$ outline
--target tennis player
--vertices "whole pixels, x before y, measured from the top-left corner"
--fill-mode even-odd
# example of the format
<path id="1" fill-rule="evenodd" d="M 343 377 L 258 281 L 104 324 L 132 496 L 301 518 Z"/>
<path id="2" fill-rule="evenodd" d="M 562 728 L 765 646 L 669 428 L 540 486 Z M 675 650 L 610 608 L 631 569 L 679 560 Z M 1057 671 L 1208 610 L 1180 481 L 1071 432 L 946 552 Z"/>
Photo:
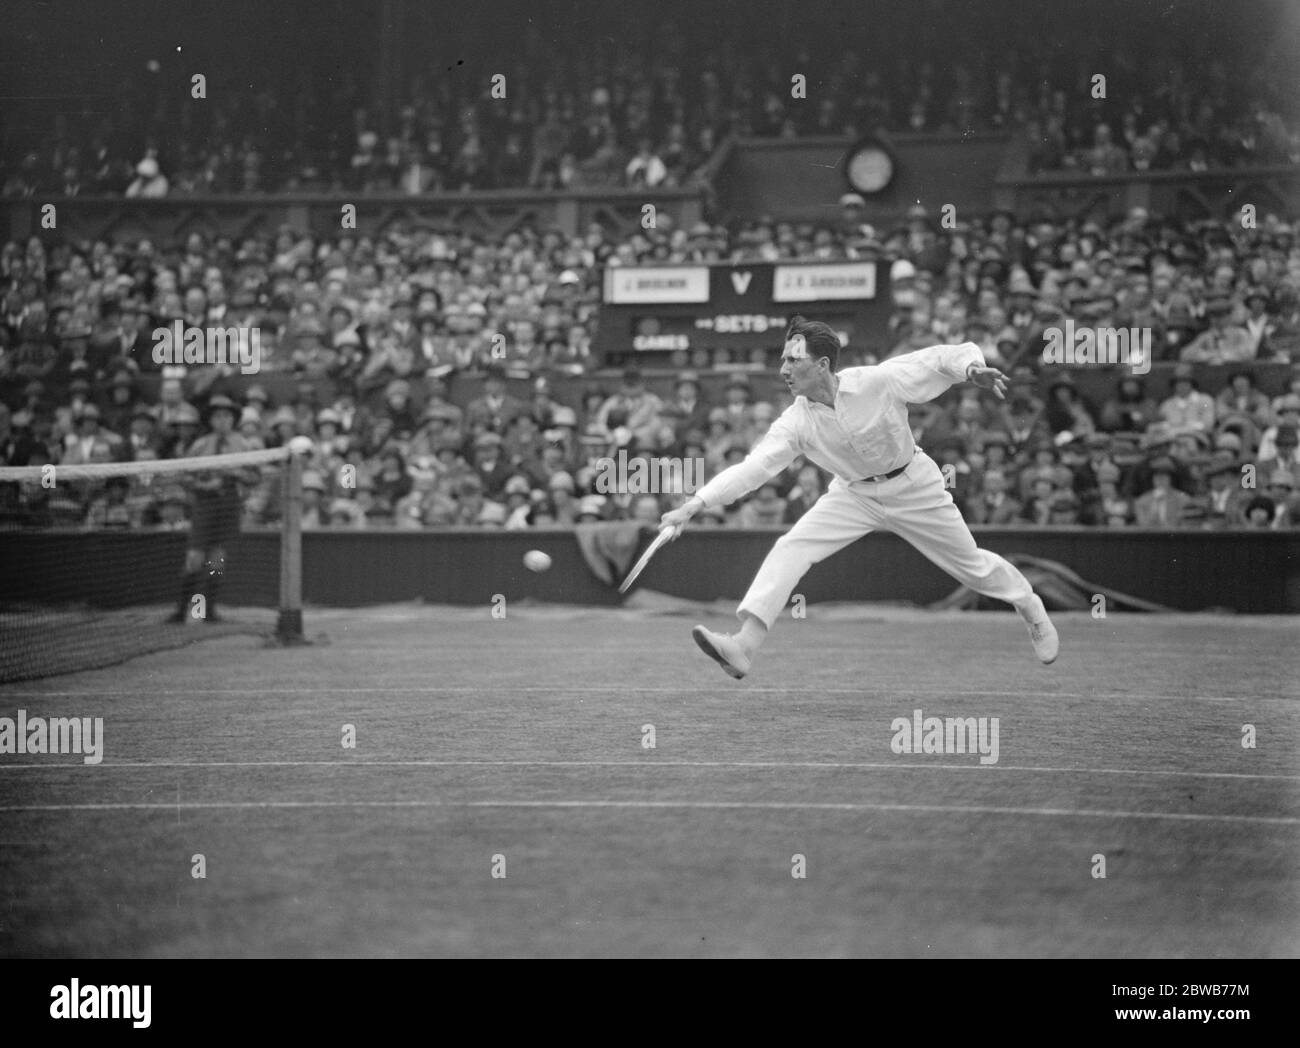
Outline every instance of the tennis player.
<path id="1" fill-rule="evenodd" d="M 697 645 L 735 679 L 743 678 L 798 581 L 809 568 L 873 530 L 893 531 L 945 571 L 978 593 L 1011 603 L 1026 623 L 1036 657 L 1048 665 L 1058 656 L 1058 635 L 1041 601 L 1021 572 L 1001 556 L 979 548 L 948 491 L 938 465 L 915 444 L 908 418 L 908 404 L 928 402 L 964 380 L 1005 398 L 1006 378 L 998 369 L 987 367 L 977 344 L 938 345 L 891 358 L 878 365 L 837 370 L 841 346 L 834 330 L 827 324 L 794 317 L 787 332 L 779 373 L 796 399 L 742 461 L 724 470 L 679 508 L 663 515 L 660 527 L 684 525 L 704 508 L 726 505 L 757 488 L 802 455 L 835 476 L 820 499 L 775 543 L 738 608 L 739 632 L 725 635 L 697 625 L 692 632 Z"/>

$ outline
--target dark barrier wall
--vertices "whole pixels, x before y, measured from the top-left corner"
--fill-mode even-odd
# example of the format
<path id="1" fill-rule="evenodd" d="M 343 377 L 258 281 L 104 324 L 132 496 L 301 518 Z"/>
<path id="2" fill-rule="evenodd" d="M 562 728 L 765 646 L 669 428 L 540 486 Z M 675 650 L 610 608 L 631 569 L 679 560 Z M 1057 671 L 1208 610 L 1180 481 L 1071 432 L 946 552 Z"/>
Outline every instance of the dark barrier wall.
<path id="1" fill-rule="evenodd" d="M 97 238 L 150 239 L 162 245 L 193 232 L 241 237 L 261 234 L 274 235 L 283 226 L 324 237 L 340 236 L 343 204 L 356 206 L 356 235 L 376 235 L 399 223 L 415 228 L 449 228 L 498 238 L 527 222 L 575 235 L 595 221 L 624 236 L 642 227 L 643 207 L 648 202 L 686 228 L 703 218 L 703 201 L 700 189 L 594 189 L 573 191 L 508 190 L 416 195 L 266 195 L 148 199 L 113 197 L 37 197 L 0 201 L 0 231 L 5 239 L 21 240 L 36 234 L 48 242 Z M 54 205 L 54 228 L 46 228 L 42 223 L 44 205 Z"/>
<path id="2" fill-rule="evenodd" d="M 352 606 L 418 600 L 483 607 L 486 616 L 495 596 L 560 603 L 617 605 L 622 598 L 594 576 L 582 558 L 572 530 L 305 532 L 303 593 L 306 605 Z M 1005 555 L 1024 554 L 1062 562 L 1089 582 L 1184 611 L 1225 608 L 1245 613 L 1300 613 L 1300 532 L 1166 532 L 1129 529 L 1121 533 L 1082 528 L 1040 530 L 976 528 L 981 545 Z M 176 597 L 184 534 L 10 533 L 0 536 L 0 603 L 86 603 L 102 606 L 169 602 Z M 957 585 L 896 536 L 874 533 L 814 568 L 798 588 L 808 601 L 908 601 L 924 605 L 950 594 Z M 779 532 L 699 529 L 690 531 L 653 560 L 638 585 L 694 600 L 739 599 Z M 278 534 L 263 532 L 243 535 L 231 550 L 226 596 L 233 603 L 275 605 L 278 580 Z M 555 559 L 551 570 L 537 575 L 523 568 L 522 554 L 537 547 Z"/>
<path id="3" fill-rule="evenodd" d="M 1157 171 L 1100 177 L 1078 172 L 1027 173 L 1023 141 L 1004 135 L 980 134 L 967 136 L 899 134 L 888 138 L 895 162 L 894 179 L 886 189 L 867 198 L 867 218 L 873 222 L 890 221 L 919 201 L 937 222 L 942 205 L 953 204 L 958 214 L 982 214 L 1000 206 L 1023 216 L 1040 206 L 1067 215 L 1116 217 L 1139 205 L 1156 214 L 1188 219 L 1225 219 L 1250 202 L 1261 217 L 1270 212 L 1289 216 L 1300 204 L 1300 170 L 1295 165 L 1197 172 Z M 763 213 L 786 220 L 834 222 L 839 218 L 838 198 L 847 188 L 842 167 L 852 142 L 842 138 L 736 139 L 721 166 L 714 187 L 723 213 L 746 219 Z"/>

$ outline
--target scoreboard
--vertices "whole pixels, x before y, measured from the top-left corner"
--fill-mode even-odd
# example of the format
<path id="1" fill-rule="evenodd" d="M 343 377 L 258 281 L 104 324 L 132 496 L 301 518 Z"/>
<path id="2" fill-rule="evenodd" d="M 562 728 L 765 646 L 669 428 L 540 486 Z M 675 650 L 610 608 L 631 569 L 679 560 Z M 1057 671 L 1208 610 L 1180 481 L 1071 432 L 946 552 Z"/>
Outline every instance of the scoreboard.
<path id="1" fill-rule="evenodd" d="M 604 272 L 596 346 L 607 366 L 618 367 L 634 362 L 649 366 L 709 368 L 724 367 L 772 367 L 779 358 L 788 317 L 798 313 L 833 325 L 848 348 L 862 348 L 884 336 L 891 307 L 888 294 L 880 291 L 889 271 L 880 262 L 836 262 L 608 267 Z"/>

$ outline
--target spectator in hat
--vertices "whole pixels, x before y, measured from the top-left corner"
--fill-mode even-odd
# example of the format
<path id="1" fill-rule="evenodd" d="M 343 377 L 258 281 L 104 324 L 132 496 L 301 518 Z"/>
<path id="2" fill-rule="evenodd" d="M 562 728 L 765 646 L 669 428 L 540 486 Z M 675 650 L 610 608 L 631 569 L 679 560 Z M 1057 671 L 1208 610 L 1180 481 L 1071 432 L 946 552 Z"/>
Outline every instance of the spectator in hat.
<path id="1" fill-rule="evenodd" d="M 1068 374 L 1061 374 L 1048 385 L 1048 397 L 1043 416 L 1052 434 L 1070 433 L 1077 437 L 1085 437 L 1093 432 L 1095 426 L 1092 410 L 1085 400 L 1078 392 Z"/>
<path id="2" fill-rule="evenodd" d="M 1105 527 L 1124 527 L 1130 523 L 1133 515 L 1131 503 L 1121 495 L 1119 488 L 1121 473 L 1120 467 L 1114 463 L 1106 463 L 1097 470 L 1098 482 L 1098 492 L 1093 507 L 1094 518 L 1092 522 Z"/>
<path id="3" fill-rule="evenodd" d="M 259 411 L 253 407 L 244 407 L 240 413 L 236 428 L 239 433 L 247 442 L 251 450 L 263 450 L 266 445 L 263 435 L 262 417 Z"/>
<path id="4" fill-rule="evenodd" d="M 1136 523 L 1139 527 L 1154 528 L 1172 528 L 1181 526 L 1191 497 L 1173 486 L 1175 467 L 1172 459 L 1163 455 L 1151 462 L 1152 488 L 1137 498 L 1135 506 Z"/>
<path id="5" fill-rule="evenodd" d="M 244 403 L 246 407 L 253 407 L 262 414 L 266 413 L 270 405 L 269 395 L 264 387 L 259 384 L 252 384 L 244 392 Z"/>
<path id="6" fill-rule="evenodd" d="M 1270 341 L 1278 327 L 1269 313 L 1270 300 L 1268 293 L 1264 289 L 1256 287 L 1251 289 L 1246 293 L 1245 300 L 1247 314 L 1242 325 L 1251 343 L 1251 352 L 1248 359 L 1267 359 L 1272 353 Z"/>
<path id="7" fill-rule="evenodd" d="M 787 508 L 787 501 L 781 497 L 775 481 L 769 481 L 758 489 L 753 496 L 744 502 L 738 513 L 738 525 L 744 528 L 773 527 L 783 525 Z"/>
<path id="8" fill-rule="evenodd" d="M 123 476 L 113 476 L 106 481 L 103 492 L 91 501 L 86 515 L 85 526 L 93 530 L 126 530 L 141 525 L 141 517 L 138 506 L 132 506 L 128 498 L 131 487 L 130 479 Z"/>
<path id="9" fill-rule="evenodd" d="M 391 421 L 393 432 L 411 434 L 418 428 L 413 404 L 411 400 L 411 385 L 406 379 L 394 379 L 386 385 L 382 414 Z"/>
<path id="10" fill-rule="evenodd" d="M 518 415 L 527 413 L 527 406 L 506 392 L 505 371 L 494 364 L 488 368 L 485 376 L 483 395 L 471 401 L 466 408 L 465 417 L 466 427 L 471 431 L 485 429 L 502 435 L 509 423 Z"/>
<path id="11" fill-rule="evenodd" d="M 589 494 L 582 497 L 579 502 L 576 520 L 578 524 L 595 523 L 601 522 L 605 519 L 606 498 L 598 494 Z"/>
<path id="12" fill-rule="evenodd" d="M 1225 386 L 1215 398 L 1216 416 L 1221 419 L 1230 414 L 1243 414 L 1250 418 L 1257 428 L 1261 429 L 1267 426 L 1271 414 L 1268 397 L 1255 387 L 1253 372 L 1244 368 L 1229 375 Z"/>
<path id="13" fill-rule="evenodd" d="M 1053 477 L 1039 468 L 1022 474 L 1022 487 L 1026 486 L 1029 493 L 1020 510 L 1020 519 L 1024 522 L 1045 527 L 1051 523 L 1052 505 L 1052 498 L 1056 490 Z"/>
<path id="14" fill-rule="evenodd" d="M 79 414 L 82 408 L 90 402 L 91 383 L 83 377 L 79 377 L 66 384 L 69 396 L 69 405 L 74 414 Z"/>
<path id="15" fill-rule="evenodd" d="M 330 527 L 356 530 L 365 528 L 367 524 L 366 507 L 356 498 L 341 494 L 330 501 L 327 509 L 328 523 Z"/>
<path id="16" fill-rule="evenodd" d="M 317 470 L 304 470 L 301 480 L 302 495 L 301 514 L 301 526 L 305 529 L 318 529 L 328 525 L 329 515 L 325 505 L 326 495 L 326 485 L 323 477 Z"/>
<path id="17" fill-rule="evenodd" d="M 1273 440 L 1272 455 L 1266 458 L 1261 454 L 1258 459 L 1259 473 L 1267 475 L 1280 470 L 1300 475 L 1300 450 L 1298 436 L 1300 432 L 1294 424 L 1284 424 L 1276 427 Z"/>
<path id="18" fill-rule="evenodd" d="M 1060 467 L 1060 454 L 1056 444 L 1051 438 L 1042 438 L 1037 443 L 1025 449 L 1022 454 L 1027 461 L 1019 476 L 1019 498 L 1023 505 L 1027 505 L 1033 495 L 1034 482 L 1041 477 L 1047 479 L 1054 488 Z"/>
<path id="19" fill-rule="evenodd" d="M 133 372 L 157 372 L 159 365 L 153 361 L 153 341 L 150 333 L 153 326 L 153 319 L 146 308 L 139 302 L 133 299 L 125 299 L 107 323 L 101 337 L 103 350 L 113 360 L 127 364 Z"/>
<path id="20" fill-rule="evenodd" d="M 1264 495 L 1273 502 L 1273 512 L 1269 526 L 1276 531 L 1295 527 L 1300 521 L 1300 499 L 1297 499 L 1295 473 L 1285 469 L 1276 469 L 1268 474 L 1268 480 Z"/>
<path id="21" fill-rule="evenodd" d="M 337 412 L 330 408 L 324 408 L 317 412 L 315 420 L 316 450 L 323 460 L 341 457 L 347 453 L 351 444 L 350 438 L 340 432 L 341 419 Z"/>
<path id="22" fill-rule="evenodd" d="M 506 519 L 505 506 L 500 502 L 487 497 L 481 482 L 477 476 L 467 476 L 461 480 L 457 493 L 458 497 L 458 507 L 453 522 L 454 526 L 465 527 L 490 526 L 504 526 Z"/>
<path id="23" fill-rule="evenodd" d="M 1255 495 L 1243 507 L 1244 527 L 1251 529 L 1269 529 L 1273 527 L 1273 523 L 1279 509 L 1278 505 L 1271 499 L 1264 495 Z"/>
<path id="24" fill-rule="evenodd" d="M 665 509 L 658 495 L 647 493 L 636 496 L 632 499 L 626 519 L 651 527 L 657 527 L 661 516 Z"/>
<path id="25" fill-rule="evenodd" d="M 119 371 L 113 375 L 109 382 L 108 402 L 103 408 L 101 421 L 107 430 L 120 434 L 124 433 L 128 430 L 136 406 L 134 400 L 134 380 L 129 372 Z"/>
<path id="26" fill-rule="evenodd" d="M 1191 364 L 1181 363 L 1174 368 L 1172 394 L 1160 404 L 1160 418 L 1169 424 L 1174 435 L 1184 432 L 1209 432 L 1213 428 L 1216 416 L 1214 400 L 1208 395 L 1200 391 Z"/>
<path id="27" fill-rule="evenodd" d="M 701 398 L 701 389 L 698 375 L 693 371 L 687 371 L 680 374 L 674 385 L 673 398 L 667 406 L 672 412 L 674 435 L 674 444 L 680 445 L 688 432 L 707 429 L 710 408 Z"/>
<path id="28" fill-rule="evenodd" d="M 192 443 L 199 435 L 201 418 L 197 408 L 184 401 L 173 411 L 171 424 L 161 428 L 162 458 L 184 457 Z"/>
<path id="29" fill-rule="evenodd" d="M 973 488 L 974 471 L 967 456 L 967 441 L 954 433 L 933 444 L 935 459 L 944 476 L 947 489 L 958 509 L 964 514 L 967 501 L 971 496 Z"/>
<path id="30" fill-rule="evenodd" d="M 342 385 L 337 388 L 335 399 L 330 406 L 339 419 L 339 431 L 352 441 L 368 427 L 371 414 L 369 410 L 357 404 L 356 397 L 352 390 L 346 385 Z"/>
<path id="31" fill-rule="evenodd" d="M 124 194 L 129 198 L 156 199 L 167 196 L 170 186 L 168 179 L 163 175 L 156 159 L 151 154 L 140 161 L 135 167 L 135 177 L 127 187 Z"/>
<path id="32" fill-rule="evenodd" d="M 812 463 L 805 462 L 797 470 L 795 483 L 786 496 L 785 523 L 792 524 L 808 512 L 825 491 L 825 483 L 821 471 Z"/>
<path id="33" fill-rule="evenodd" d="M 547 489 L 550 513 L 555 524 L 561 526 L 570 526 L 576 523 L 579 505 L 576 495 L 576 486 L 573 478 L 567 471 L 558 471 L 549 478 Z"/>
<path id="34" fill-rule="evenodd" d="M 514 471 L 504 452 L 503 437 L 493 432 L 483 432 L 474 441 L 472 466 L 488 499 L 498 499 L 503 495 L 505 484 Z"/>
<path id="35" fill-rule="evenodd" d="M 504 525 L 505 530 L 522 530 L 531 526 L 535 505 L 530 481 L 527 477 L 517 474 L 508 479 L 505 487 L 506 505 L 506 519 Z"/>
<path id="36" fill-rule="evenodd" d="M 1099 425 L 1102 430 L 1109 432 L 1123 431 L 1140 433 L 1160 417 L 1158 404 L 1146 392 L 1143 377 L 1126 375 L 1120 379 L 1115 394 L 1102 406 Z"/>
<path id="37" fill-rule="evenodd" d="M 556 408 L 560 406 L 554 399 L 552 385 L 549 379 L 540 376 L 534 381 L 531 398 L 528 408 L 528 412 L 541 431 L 552 427 Z"/>
<path id="38" fill-rule="evenodd" d="M 752 399 L 752 387 L 749 377 L 743 374 L 734 374 L 729 378 L 725 388 L 723 406 L 727 413 L 727 417 L 733 433 L 740 434 L 748 433 L 753 428 L 754 418 Z"/>
<path id="39" fill-rule="evenodd" d="M 1050 436 L 1043 414 L 1044 405 L 1033 396 L 1031 390 L 1021 381 L 1019 385 L 1013 376 L 1006 403 L 1002 409 L 1001 427 L 1008 437 L 1008 453 L 1013 459 L 1030 452 L 1045 438 Z"/>
<path id="40" fill-rule="evenodd" d="M 1276 415 L 1282 411 L 1284 402 L 1290 397 L 1300 398 L 1300 360 L 1296 362 L 1289 376 L 1287 388 L 1285 392 L 1273 398 L 1271 406 Z"/>
<path id="41" fill-rule="evenodd" d="M 18 465 L 17 455 L 19 448 L 20 435 L 18 427 L 13 422 L 14 417 L 7 405 L 0 401 L 0 466 L 11 466 Z M 4 486 L 0 485 L 1 492 Z M 23 464 L 27 461 L 24 457 Z"/>
<path id="42" fill-rule="evenodd" d="M 1269 460 L 1278 458 L 1276 444 L 1278 431 L 1282 426 L 1300 427 L 1300 395 L 1289 393 L 1278 399 L 1275 405 L 1277 423 L 1266 428 L 1260 436 L 1257 458 L 1261 460 Z"/>
<path id="43" fill-rule="evenodd" d="M 271 417 L 269 421 L 270 434 L 263 439 L 267 446 L 276 447 L 286 446 L 293 437 L 298 435 L 299 427 L 298 417 L 293 409 L 287 405 L 278 409 Z"/>
<path id="44" fill-rule="evenodd" d="M 356 488 L 353 494 L 353 500 L 363 513 L 363 528 L 380 528 L 393 526 L 394 521 L 391 509 L 379 505 L 375 499 L 372 479 L 366 473 L 359 473 L 356 479 Z"/>
<path id="45" fill-rule="evenodd" d="M 144 403 L 135 404 L 127 429 L 127 434 L 121 448 L 122 458 L 126 461 L 155 460 L 162 457 L 162 442 L 157 426 L 155 409 Z"/>
<path id="46" fill-rule="evenodd" d="M 371 471 L 370 478 L 375 504 L 389 514 L 393 512 L 397 504 L 411 492 L 414 483 L 407 469 L 404 457 L 400 451 L 394 448 L 385 448 L 378 457 L 378 468 Z"/>
<path id="47" fill-rule="evenodd" d="M 1214 529 L 1237 527 L 1244 523 L 1244 506 L 1247 500 L 1247 493 L 1241 484 L 1242 476 L 1237 458 L 1227 450 L 1214 453 L 1205 471 L 1206 488 L 1205 497 L 1207 527 Z"/>
<path id="48" fill-rule="evenodd" d="M 972 524 L 1011 525 L 1019 522 L 1023 507 L 1008 491 L 1010 485 L 1006 473 L 1000 468 L 985 469 L 981 481 L 980 494 L 968 501 L 968 518 Z"/>
<path id="49" fill-rule="evenodd" d="M 1215 299 L 1206 304 L 1206 313 L 1210 320 L 1210 327 L 1182 348 L 1179 358 L 1183 362 L 1216 364 L 1239 363 L 1254 359 L 1256 346 L 1246 330 L 1233 322 L 1231 302 L 1225 299 Z"/>
<path id="50" fill-rule="evenodd" d="M 451 430 L 460 431 L 466 413 L 458 406 L 449 400 L 446 380 L 438 376 L 426 375 L 425 382 L 426 398 L 423 418 L 431 417 L 431 412 L 436 410 L 444 419 Z"/>
<path id="51" fill-rule="evenodd" d="M 164 530 L 184 530 L 190 525 L 186 514 L 187 500 L 184 490 L 180 485 L 173 484 L 164 487 L 156 503 L 157 526 Z"/>
<path id="52" fill-rule="evenodd" d="M 100 411 L 94 404 L 84 404 L 74 416 L 75 430 L 70 436 L 61 461 L 62 465 L 83 465 L 113 462 L 118 458 L 116 446 L 120 441 L 112 441 L 100 426 Z"/>
<path id="53" fill-rule="evenodd" d="M 404 341 L 393 331 L 386 328 L 374 333 L 373 343 L 370 354 L 357 379 L 359 391 L 366 392 L 381 388 L 390 388 L 395 381 L 418 377 L 420 361 L 413 341 Z M 309 340 L 308 351 L 314 355 L 320 346 L 319 337 L 311 327 L 307 336 Z M 328 350 L 328 360 L 332 367 L 339 363 L 336 351 Z"/>
<path id="54" fill-rule="evenodd" d="M 610 421 L 611 414 L 618 411 L 625 420 L 621 424 L 631 432 L 636 448 L 655 448 L 662 424 L 661 415 L 663 404 L 659 397 L 647 390 L 639 367 L 630 366 L 624 369 L 622 385 L 619 390 L 602 404 L 597 414 L 597 420 L 606 432 L 612 432 L 616 428 Z"/>
<path id="55" fill-rule="evenodd" d="M 1050 499 L 1050 506 L 1049 525 L 1054 526 L 1071 526 L 1079 524 L 1080 508 L 1080 500 L 1072 491 L 1063 489 L 1055 492 Z"/>
<path id="56" fill-rule="evenodd" d="M 299 323 L 294 333 L 296 344 L 291 356 L 292 369 L 296 374 L 305 375 L 315 380 L 325 379 L 336 373 L 340 361 L 338 352 L 324 341 L 326 330 L 321 321 L 312 316 Z M 406 373 L 410 373 L 409 366 Z"/>
<path id="57" fill-rule="evenodd" d="M 983 472 L 992 469 L 1001 470 L 1005 473 L 1015 470 L 1016 464 L 1009 454 L 1010 442 L 1007 434 L 999 430 L 991 430 L 977 435 L 976 440 L 977 455 L 972 455 L 972 465 L 978 464 L 975 474 L 973 486 L 976 491 L 981 490 Z"/>
<path id="58" fill-rule="evenodd" d="M 449 438 L 458 443 L 459 439 L 458 416 L 449 409 L 455 406 L 428 403 L 422 413 L 418 430 L 413 434 L 408 450 L 412 460 L 436 458 L 440 445 Z"/>

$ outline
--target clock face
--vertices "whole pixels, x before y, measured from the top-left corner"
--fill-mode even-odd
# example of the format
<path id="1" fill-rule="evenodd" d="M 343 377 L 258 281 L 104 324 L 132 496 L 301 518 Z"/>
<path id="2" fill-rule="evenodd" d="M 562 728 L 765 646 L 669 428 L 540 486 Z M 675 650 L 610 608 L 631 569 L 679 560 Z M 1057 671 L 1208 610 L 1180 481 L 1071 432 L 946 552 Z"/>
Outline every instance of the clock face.
<path id="1" fill-rule="evenodd" d="M 888 153 L 878 146 L 867 145 L 856 150 L 849 159 L 847 167 L 847 177 L 854 189 L 864 193 L 878 192 L 887 186 L 893 176 L 893 163 Z"/>

